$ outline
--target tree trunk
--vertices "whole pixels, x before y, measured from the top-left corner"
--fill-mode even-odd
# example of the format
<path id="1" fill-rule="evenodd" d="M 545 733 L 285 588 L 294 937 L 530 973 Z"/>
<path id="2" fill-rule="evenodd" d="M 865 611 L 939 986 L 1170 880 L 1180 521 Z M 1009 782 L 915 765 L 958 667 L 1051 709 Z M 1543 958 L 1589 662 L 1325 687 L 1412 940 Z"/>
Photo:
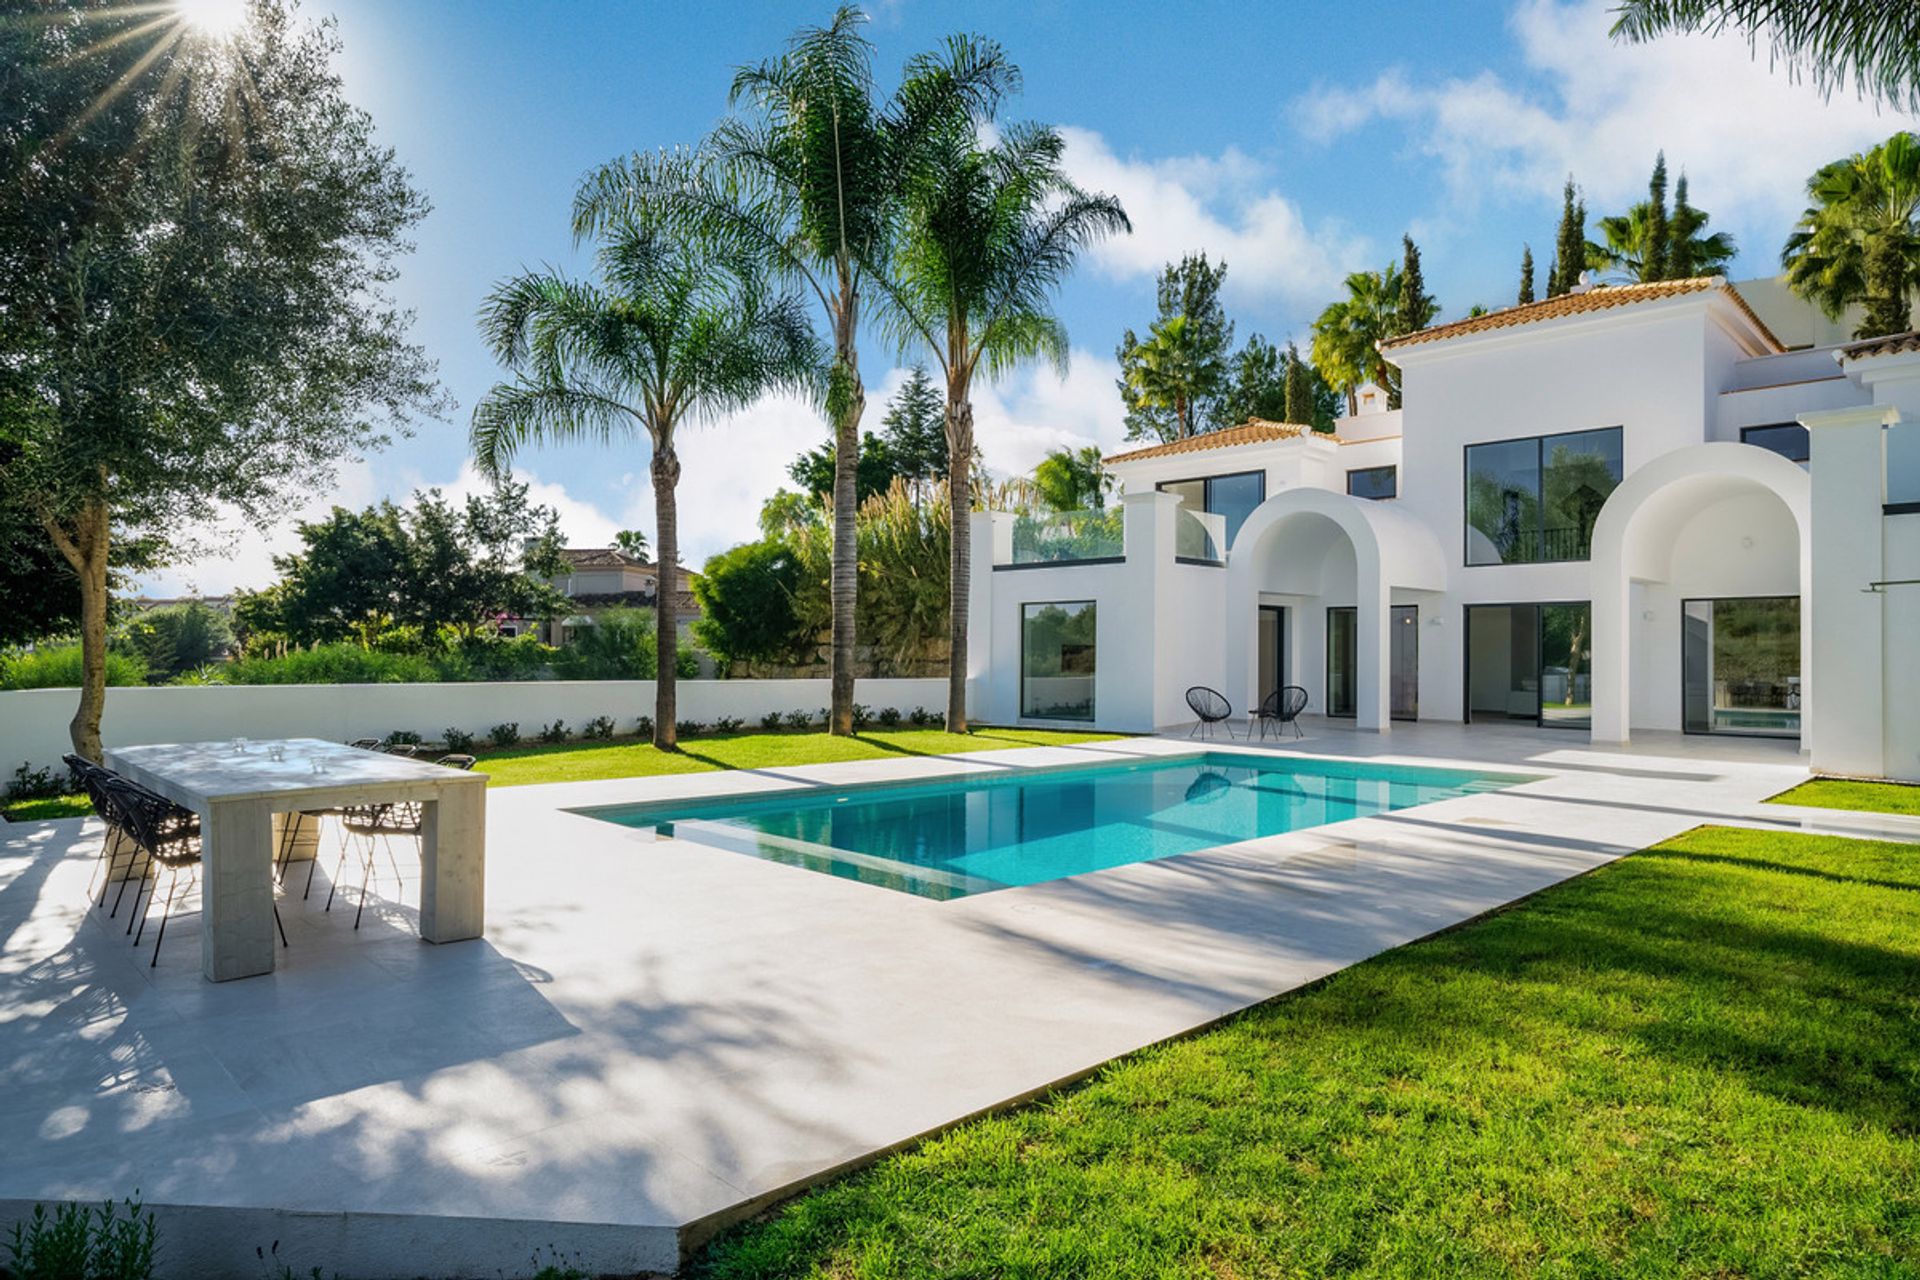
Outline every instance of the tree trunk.
<path id="1" fill-rule="evenodd" d="M 682 471 L 669 435 L 664 443 L 656 443 L 651 464 L 651 474 L 656 510 L 656 645 L 657 663 L 653 742 L 661 751 L 677 751 L 677 596 L 678 568 L 676 487 Z"/>
<path id="2" fill-rule="evenodd" d="M 973 411 L 965 384 L 950 385 L 946 416 L 946 431 L 949 453 L 950 544 L 950 594 L 948 692 L 945 729 L 951 733 L 968 733 L 966 702 L 968 659 L 970 576 L 971 461 L 973 452 Z"/>
<path id="3" fill-rule="evenodd" d="M 828 405 L 834 421 L 835 449 L 833 532 L 830 593 L 832 613 L 831 638 L 831 704 L 828 730 L 835 735 L 852 736 L 855 687 L 857 572 L 857 472 L 859 449 L 859 427 L 864 408 L 864 391 L 858 371 L 856 338 L 858 298 L 848 289 L 843 289 L 835 320 L 835 363 L 830 375 Z"/>
<path id="4" fill-rule="evenodd" d="M 81 595 L 82 682 L 80 703 L 69 725 L 70 742 L 76 754 L 100 764 L 103 754 L 100 734 L 106 683 L 106 649 L 107 637 L 109 514 L 105 501 L 95 500 L 81 510 L 71 534 L 50 516 L 43 516 L 42 523 L 55 545 L 77 574 Z"/>
<path id="5" fill-rule="evenodd" d="M 1894 237 L 1880 233 L 1869 240 L 1865 252 L 1866 311 L 1855 337 L 1864 338 L 1905 332 L 1912 327 L 1908 277 L 1906 262 Z"/>

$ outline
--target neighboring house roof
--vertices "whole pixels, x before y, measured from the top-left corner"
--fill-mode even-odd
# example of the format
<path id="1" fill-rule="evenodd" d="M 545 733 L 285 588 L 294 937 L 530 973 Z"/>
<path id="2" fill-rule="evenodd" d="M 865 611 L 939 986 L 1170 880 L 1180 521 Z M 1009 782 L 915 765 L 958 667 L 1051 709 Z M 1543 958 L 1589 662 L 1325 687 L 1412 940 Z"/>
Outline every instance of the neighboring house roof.
<path id="1" fill-rule="evenodd" d="M 1881 336 L 1850 344 L 1838 349 L 1835 358 L 1849 361 L 1888 355 L 1920 352 L 1920 332 L 1911 332 Z"/>
<path id="2" fill-rule="evenodd" d="M 1716 290 L 1723 291 L 1775 350 L 1783 349 L 1778 339 L 1724 277 L 1714 276 L 1621 285 L 1597 285 L 1580 292 L 1575 292 L 1430 327 L 1383 341 L 1379 347 L 1385 351 L 1471 334 L 1494 331 L 1538 322 Z"/>
<path id="3" fill-rule="evenodd" d="M 1212 450 L 1247 444 L 1285 440 L 1312 433 L 1312 429 L 1306 425 L 1274 422 L 1255 418 L 1239 426 L 1201 433 L 1170 442 L 1110 456 L 1103 460 L 1107 465 Z"/>
<path id="4" fill-rule="evenodd" d="M 574 568 L 616 568 L 627 567 L 652 568 L 651 562 L 643 558 L 630 556 L 616 548 L 570 548 L 562 548 L 560 555 Z"/>

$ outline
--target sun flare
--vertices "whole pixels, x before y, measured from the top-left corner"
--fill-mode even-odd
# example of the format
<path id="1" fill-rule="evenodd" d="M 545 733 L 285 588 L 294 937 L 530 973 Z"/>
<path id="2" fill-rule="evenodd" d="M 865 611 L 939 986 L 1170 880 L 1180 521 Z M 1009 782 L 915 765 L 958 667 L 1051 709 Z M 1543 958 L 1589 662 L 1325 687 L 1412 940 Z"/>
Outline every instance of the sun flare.
<path id="1" fill-rule="evenodd" d="M 250 8 L 247 0 L 175 0 L 174 9 L 183 23 L 196 32 L 210 38 L 223 39 L 233 36 L 246 25 L 250 17 Z"/>

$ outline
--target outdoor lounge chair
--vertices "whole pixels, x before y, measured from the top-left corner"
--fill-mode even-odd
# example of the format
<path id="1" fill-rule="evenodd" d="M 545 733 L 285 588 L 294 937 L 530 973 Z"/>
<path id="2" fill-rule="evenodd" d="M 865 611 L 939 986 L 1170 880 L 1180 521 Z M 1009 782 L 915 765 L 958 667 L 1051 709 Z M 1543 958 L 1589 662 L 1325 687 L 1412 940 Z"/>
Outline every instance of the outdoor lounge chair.
<path id="1" fill-rule="evenodd" d="M 1186 689 L 1185 700 L 1198 719 L 1189 736 L 1212 737 L 1216 725 L 1226 724 L 1230 739 L 1233 734 L 1229 719 L 1232 714 L 1231 705 L 1220 692 L 1205 686 L 1194 686 Z"/>
<path id="2" fill-rule="evenodd" d="M 1264 699 L 1256 713 L 1259 735 L 1264 740 L 1270 725 L 1277 735 L 1284 726 L 1292 725 L 1298 738 L 1304 736 L 1297 723 L 1298 716 L 1304 711 L 1308 700 L 1307 690 L 1299 686 L 1287 685 L 1271 693 Z"/>

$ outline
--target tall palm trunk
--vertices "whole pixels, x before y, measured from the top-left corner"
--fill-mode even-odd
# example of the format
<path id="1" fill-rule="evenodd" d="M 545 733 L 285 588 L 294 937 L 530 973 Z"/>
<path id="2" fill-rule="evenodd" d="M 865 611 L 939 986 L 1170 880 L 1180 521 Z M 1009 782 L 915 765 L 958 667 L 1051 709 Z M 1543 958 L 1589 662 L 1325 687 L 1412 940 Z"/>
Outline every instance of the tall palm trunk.
<path id="1" fill-rule="evenodd" d="M 1862 323 L 1856 337 L 1871 337 L 1906 331 L 1912 327 L 1910 291 L 1906 260 L 1896 235 L 1883 232 L 1870 238 L 1865 249 L 1866 305 Z"/>
<path id="2" fill-rule="evenodd" d="M 950 543 L 950 598 L 948 696 L 945 727 L 949 733 L 968 733 L 966 698 L 967 689 L 971 555 L 970 523 L 971 509 L 971 466 L 973 450 L 973 412 L 965 376 L 950 380 L 945 422 L 949 459 Z"/>
<path id="3" fill-rule="evenodd" d="M 58 550 L 74 570 L 79 581 L 81 600 L 82 679 L 80 702 L 68 728 L 74 752 L 97 763 L 102 761 L 101 727 L 106 683 L 106 660 L 110 513 L 104 501 L 96 500 L 83 507 L 71 532 L 50 515 L 42 515 L 42 523 Z"/>
<path id="4" fill-rule="evenodd" d="M 655 440 L 651 469 L 656 511 L 656 688 L 653 742 L 662 751 L 677 751 L 677 665 L 678 643 L 676 600 L 678 580 L 677 516 L 677 484 L 682 470 L 668 430 Z"/>
<path id="5" fill-rule="evenodd" d="M 828 402 L 835 428 L 834 519 L 830 591 L 832 612 L 831 633 L 831 688 L 830 733 L 851 736 L 855 687 L 856 606 L 858 585 L 857 536 L 859 427 L 864 408 L 864 390 L 859 376 L 856 340 L 858 299 L 850 286 L 843 286 L 835 321 L 835 363 L 831 372 Z"/>

